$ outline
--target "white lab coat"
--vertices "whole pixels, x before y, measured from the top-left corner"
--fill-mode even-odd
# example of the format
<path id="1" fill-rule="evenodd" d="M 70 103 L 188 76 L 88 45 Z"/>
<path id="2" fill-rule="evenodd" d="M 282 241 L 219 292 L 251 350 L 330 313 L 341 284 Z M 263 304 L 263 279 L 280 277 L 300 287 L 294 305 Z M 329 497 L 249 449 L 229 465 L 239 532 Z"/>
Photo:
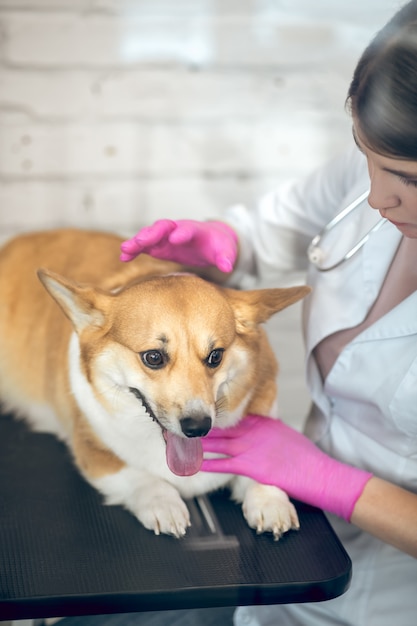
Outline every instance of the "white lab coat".
<path id="1" fill-rule="evenodd" d="M 314 290 L 305 302 L 304 327 L 306 343 L 306 376 L 314 405 L 305 432 L 324 450 L 335 457 L 417 493 L 417 291 L 411 295 L 357 337 L 345 347 L 323 384 L 311 352 L 322 338 L 338 330 L 354 326 L 361 322 L 377 296 L 401 238 L 399 231 L 389 223 L 385 223 L 353 258 L 336 269 L 322 274 L 313 267 L 308 268 L 308 281 Z M 289 184 L 263 198 L 253 212 L 241 206 L 231 208 L 225 218 L 239 233 L 242 244 L 241 261 L 235 275 L 239 287 L 252 287 L 257 281 L 279 284 L 281 278 L 291 270 L 306 267 L 306 248 L 313 236 L 345 206 L 370 187 L 365 158 L 354 148 L 300 184 Z M 287 626 L 337 624 L 356 626 L 413 626 L 417 621 L 417 561 L 337 518 L 331 516 L 331 521 L 353 561 L 353 578 L 350 590 L 338 599 L 316 604 L 283 606 L 243 607 L 236 612 L 234 624 Z M 333 244 L 335 260 L 342 257 L 380 217 L 365 201 L 323 241 L 323 250 Z"/>

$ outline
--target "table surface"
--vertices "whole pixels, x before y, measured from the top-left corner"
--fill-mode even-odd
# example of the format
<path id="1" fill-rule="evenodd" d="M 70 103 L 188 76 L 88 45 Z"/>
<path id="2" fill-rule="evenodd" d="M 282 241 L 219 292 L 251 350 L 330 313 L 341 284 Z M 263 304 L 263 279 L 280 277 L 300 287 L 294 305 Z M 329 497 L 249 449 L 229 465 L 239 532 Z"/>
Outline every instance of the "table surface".
<path id="1" fill-rule="evenodd" d="M 327 600 L 347 591 L 351 576 L 351 561 L 322 512 L 295 501 L 302 529 L 288 532 L 276 543 L 270 534 L 258 535 L 247 526 L 239 506 L 231 502 L 226 491 L 189 502 L 193 525 L 184 539 L 155 535 L 143 528 L 131 514 L 117 506 L 102 506 L 100 495 L 84 481 L 73 465 L 66 447 L 50 435 L 30 432 L 25 424 L 8 416 L 0 416 L 0 620 L 73 615 L 216 606 L 286 603 Z"/>

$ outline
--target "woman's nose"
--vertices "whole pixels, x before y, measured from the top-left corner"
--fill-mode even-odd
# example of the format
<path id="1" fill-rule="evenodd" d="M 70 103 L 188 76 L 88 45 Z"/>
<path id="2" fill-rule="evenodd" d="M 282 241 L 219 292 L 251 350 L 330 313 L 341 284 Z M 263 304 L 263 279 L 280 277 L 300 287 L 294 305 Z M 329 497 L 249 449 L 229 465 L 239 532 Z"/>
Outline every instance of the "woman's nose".
<path id="1" fill-rule="evenodd" d="M 400 204 L 400 199 L 396 194 L 387 192 L 383 188 L 381 189 L 376 188 L 372 184 L 368 197 L 368 204 L 373 208 L 380 211 L 388 210 L 394 208 L 398 207 Z"/>
<path id="2" fill-rule="evenodd" d="M 393 188 L 391 182 L 387 177 L 385 172 L 370 171 L 370 191 L 368 197 L 368 202 L 371 207 L 377 210 L 382 211 L 394 208 L 399 206 L 401 201 L 399 197 Z"/>

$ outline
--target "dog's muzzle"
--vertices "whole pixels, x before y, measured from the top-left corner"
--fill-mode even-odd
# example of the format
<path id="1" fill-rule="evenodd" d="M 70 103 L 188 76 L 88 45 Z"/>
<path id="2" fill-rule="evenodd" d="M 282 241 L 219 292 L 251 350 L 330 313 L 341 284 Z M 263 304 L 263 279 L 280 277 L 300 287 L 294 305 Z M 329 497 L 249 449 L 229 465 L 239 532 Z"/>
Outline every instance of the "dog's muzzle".
<path id="1" fill-rule="evenodd" d="M 200 438 L 208 434 L 212 426 L 212 420 L 210 416 L 205 415 L 187 416 L 180 419 L 181 430 L 184 436 L 180 436 L 168 430 L 163 426 L 155 415 L 144 395 L 137 388 L 129 387 L 129 389 L 142 404 L 149 416 L 160 426 L 166 445 L 166 458 L 169 469 L 175 474 L 179 476 L 190 476 L 196 474 L 200 469 L 203 459 L 203 452 Z"/>

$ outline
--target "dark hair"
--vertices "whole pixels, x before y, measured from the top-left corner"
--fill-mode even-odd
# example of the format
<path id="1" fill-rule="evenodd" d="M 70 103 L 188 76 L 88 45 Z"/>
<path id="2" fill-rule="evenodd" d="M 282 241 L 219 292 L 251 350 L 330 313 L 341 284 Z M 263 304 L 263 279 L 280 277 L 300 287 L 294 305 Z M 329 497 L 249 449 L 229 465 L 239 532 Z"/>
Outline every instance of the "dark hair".
<path id="1" fill-rule="evenodd" d="M 373 151 L 396 158 L 417 160 L 417 1 L 414 0 L 403 7 L 374 38 L 362 55 L 356 67 L 348 93 L 346 104 L 358 125 L 361 140 Z"/>

